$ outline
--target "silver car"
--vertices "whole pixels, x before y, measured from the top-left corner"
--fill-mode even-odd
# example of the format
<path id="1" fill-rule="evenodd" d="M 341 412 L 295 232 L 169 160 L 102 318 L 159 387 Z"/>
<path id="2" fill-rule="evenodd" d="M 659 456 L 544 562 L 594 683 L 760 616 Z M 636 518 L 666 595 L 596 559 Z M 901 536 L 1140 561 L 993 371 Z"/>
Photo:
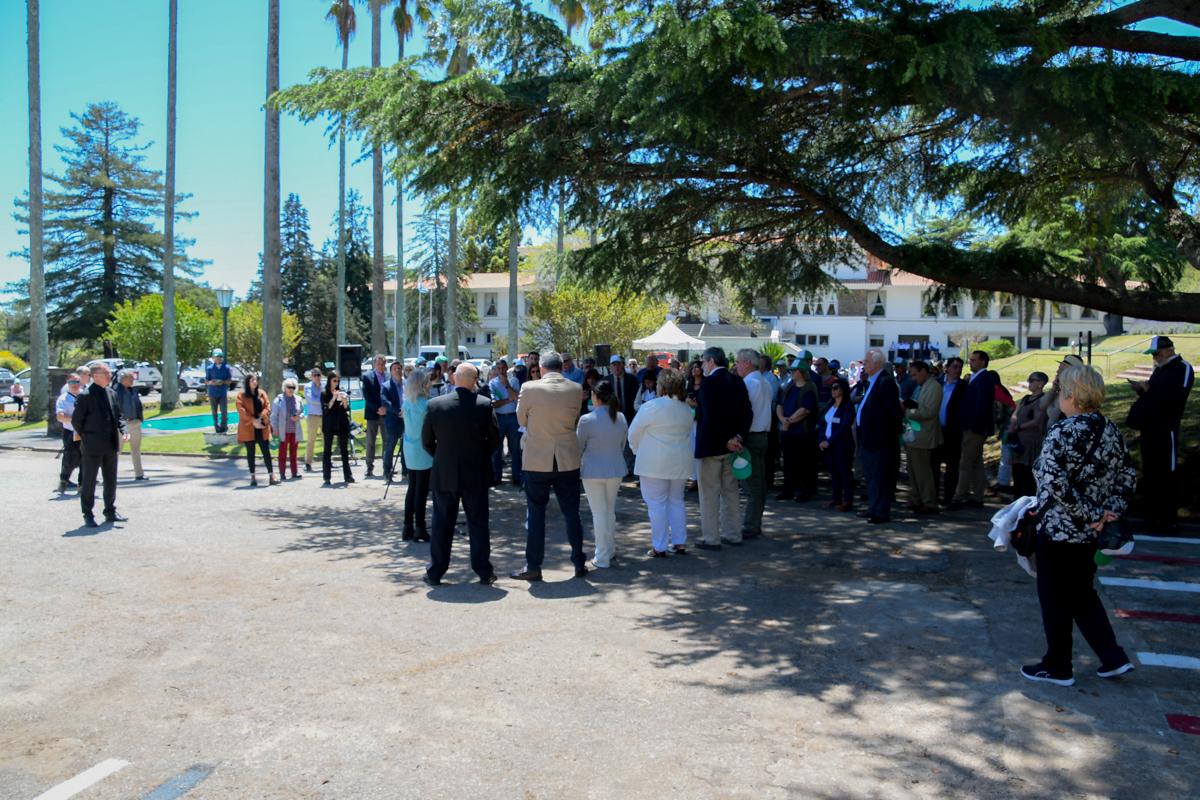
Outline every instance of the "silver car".
<path id="1" fill-rule="evenodd" d="M 0 368 L 0 396 L 8 396 L 17 380 L 15 374 L 6 368 Z"/>

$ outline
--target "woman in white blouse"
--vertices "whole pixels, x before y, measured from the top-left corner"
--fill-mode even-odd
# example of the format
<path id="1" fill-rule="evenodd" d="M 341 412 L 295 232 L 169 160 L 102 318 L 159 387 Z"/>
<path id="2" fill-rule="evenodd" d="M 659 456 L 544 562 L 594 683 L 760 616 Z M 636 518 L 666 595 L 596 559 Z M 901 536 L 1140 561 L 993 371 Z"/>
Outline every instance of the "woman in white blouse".
<path id="1" fill-rule="evenodd" d="M 629 429 L 629 443 L 636 456 L 634 471 L 640 478 L 641 491 L 646 504 L 651 525 L 652 547 L 648 554 L 652 557 L 666 557 L 669 545 L 678 555 L 686 552 L 686 513 L 684 503 L 685 485 L 693 470 L 693 451 L 689 445 L 694 414 L 686 402 L 686 385 L 684 377 L 679 371 L 667 369 L 659 372 L 657 383 L 657 397 L 641 406 Z"/>

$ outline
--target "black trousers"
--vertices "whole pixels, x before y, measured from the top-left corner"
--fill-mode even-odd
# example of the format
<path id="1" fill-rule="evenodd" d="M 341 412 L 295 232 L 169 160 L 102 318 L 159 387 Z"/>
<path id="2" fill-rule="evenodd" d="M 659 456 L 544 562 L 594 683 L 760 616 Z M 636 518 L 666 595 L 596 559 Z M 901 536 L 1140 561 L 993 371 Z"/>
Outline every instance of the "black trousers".
<path id="1" fill-rule="evenodd" d="M 841 443 L 832 443 L 825 451 L 826 467 L 830 475 L 832 488 L 832 501 L 841 504 L 848 504 L 853 503 L 854 480 L 853 469 L 855 453 L 855 445 L 852 439 Z"/>
<path id="2" fill-rule="evenodd" d="M 266 439 L 262 437 L 261 433 L 256 431 L 255 440 L 244 443 L 246 448 L 249 471 L 252 477 L 255 473 L 255 452 L 256 446 L 261 451 L 262 459 L 269 474 L 273 474 L 272 464 L 269 445 Z"/>
<path id="3" fill-rule="evenodd" d="M 332 463 L 332 443 L 335 437 L 338 441 L 343 471 L 344 480 L 349 481 L 352 476 L 349 462 L 347 434 L 338 432 L 325 431 L 323 435 L 324 439 L 323 466 L 323 475 L 326 482 L 331 481 Z"/>
<path id="4" fill-rule="evenodd" d="M 116 513 L 115 502 L 117 482 L 118 458 L 117 450 L 98 454 L 84 451 L 82 455 L 80 471 L 80 488 L 79 493 L 82 511 L 85 518 L 93 518 L 97 473 L 103 476 L 103 513 L 108 518 Z"/>
<path id="5" fill-rule="evenodd" d="M 414 530 L 414 524 L 421 529 L 426 529 L 426 509 L 430 487 L 431 468 L 421 470 L 410 470 L 408 478 L 404 507 L 404 532 L 406 536 L 411 535 Z"/>
<path id="6" fill-rule="evenodd" d="M 784 478 L 783 491 L 787 493 L 795 493 L 802 499 L 809 499 L 817 492 L 818 452 L 815 434 L 801 433 L 781 436 L 781 445 L 784 462 Z"/>
<path id="7" fill-rule="evenodd" d="M 1032 496 L 1036 495 L 1037 489 L 1032 466 L 1021 464 L 1012 464 L 1013 476 L 1013 484 L 1016 497 Z"/>
<path id="8" fill-rule="evenodd" d="M 949 505 L 955 497 L 959 476 L 962 446 L 962 437 L 961 432 L 945 434 L 944 443 L 933 450 L 933 467 L 935 495 L 942 497 L 943 505 Z M 945 478 L 942 477 L 942 465 L 945 465 Z"/>
<path id="9" fill-rule="evenodd" d="M 1094 588 L 1094 577 L 1097 567 L 1094 560 L 1095 545 L 1052 541 L 1040 536 L 1036 543 L 1037 588 L 1047 648 L 1043 661 L 1044 665 L 1054 671 L 1072 672 L 1073 625 L 1077 627 L 1104 667 L 1118 666 L 1128 660 L 1125 651 L 1119 646 L 1103 605 Z"/>
<path id="10" fill-rule="evenodd" d="M 1179 500 L 1178 474 L 1176 469 L 1178 434 L 1173 431 L 1142 431 L 1140 439 L 1143 473 L 1141 485 L 1145 502 L 1143 511 L 1146 518 L 1153 526 L 1171 528 L 1177 523 Z"/>
<path id="11" fill-rule="evenodd" d="M 62 435 L 63 450 L 60 471 L 60 480 L 65 482 L 70 480 L 72 472 L 79 467 L 81 460 L 80 442 L 74 440 L 74 432 L 63 428 Z"/>
<path id="12" fill-rule="evenodd" d="M 439 581 L 448 569 L 452 542 L 460 500 L 466 516 L 470 547 L 471 568 L 481 578 L 493 575 L 494 569 L 490 561 L 490 545 L 488 499 L 488 491 L 486 487 L 458 491 L 433 491 L 433 529 L 431 533 L 430 554 L 431 560 L 426 572 L 433 581 Z"/>
<path id="13" fill-rule="evenodd" d="M 774 489 L 776 476 L 780 463 L 782 452 L 782 446 L 781 433 L 779 429 L 779 422 L 772 407 L 772 423 L 768 435 L 768 440 L 765 460 L 766 470 L 766 487 L 768 491 Z"/>

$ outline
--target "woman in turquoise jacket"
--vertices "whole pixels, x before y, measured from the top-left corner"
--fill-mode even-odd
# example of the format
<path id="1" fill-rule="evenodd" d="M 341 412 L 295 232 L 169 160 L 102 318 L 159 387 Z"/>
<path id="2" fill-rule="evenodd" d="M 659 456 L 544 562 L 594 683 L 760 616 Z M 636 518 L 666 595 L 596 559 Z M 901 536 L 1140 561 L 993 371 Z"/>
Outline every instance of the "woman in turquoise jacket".
<path id="1" fill-rule="evenodd" d="M 423 368 L 417 367 L 404 382 L 404 400 L 402 406 L 404 425 L 402 442 L 404 459 L 408 469 L 408 483 L 405 501 L 403 539 L 426 542 L 430 540 L 426 524 L 426 509 L 430 487 L 430 479 L 433 457 L 424 448 L 421 442 L 421 434 L 429 400 L 429 373 Z"/>

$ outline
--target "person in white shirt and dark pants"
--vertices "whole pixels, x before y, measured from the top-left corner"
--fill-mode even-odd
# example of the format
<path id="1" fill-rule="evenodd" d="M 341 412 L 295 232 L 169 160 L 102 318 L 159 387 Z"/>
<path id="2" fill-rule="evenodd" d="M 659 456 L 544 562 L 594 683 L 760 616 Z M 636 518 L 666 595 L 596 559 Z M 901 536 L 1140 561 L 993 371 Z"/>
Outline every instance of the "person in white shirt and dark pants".
<path id="1" fill-rule="evenodd" d="M 743 439 L 743 445 L 751 463 L 751 475 L 741 483 L 746 493 L 746 503 L 742 524 L 741 539 L 754 539 L 762 534 L 762 519 L 767 491 L 766 469 L 773 396 L 772 386 L 758 369 L 760 356 L 759 352 L 749 349 L 743 349 L 738 352 L 735 365 L 738 374 L 743 378 L 753 412 L 748 435 Z"/>

